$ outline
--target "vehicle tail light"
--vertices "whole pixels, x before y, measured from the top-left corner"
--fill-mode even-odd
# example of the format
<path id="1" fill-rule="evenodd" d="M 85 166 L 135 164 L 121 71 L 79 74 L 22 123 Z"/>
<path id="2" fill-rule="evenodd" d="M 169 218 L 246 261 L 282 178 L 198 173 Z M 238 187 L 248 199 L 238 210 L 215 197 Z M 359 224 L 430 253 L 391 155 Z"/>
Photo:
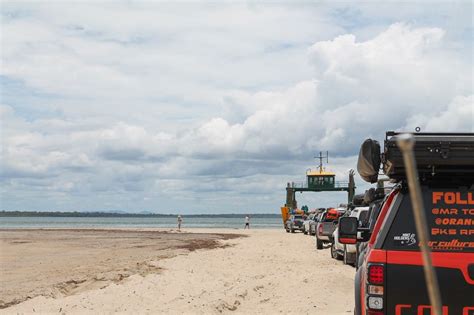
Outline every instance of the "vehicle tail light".
<path id="1" fill-rule="evenodd" d="M 323 230 L 323 226 L 321 225 L 319 225 L 318 229 L 318 233 L 321 234 L 322 234 Z"/>
<path id="2" fill-rule="evenodd" d="M 370 309 L 374 309 L 379 310 L 383 309 L 383 299 L 382 297 L 374 296 L 369 296 L 368 299 L 368 306 Z"/>
<path id="3" fill-rule="evenodd" d="M 384 291 L 384 287 L 383 286 L 369 285 L 368 286 L 368 291 L 367 289 L 368 294 L 375 295 L 383 295 Z"/>
<path id="4" fill-rule="evenodd" d="M 369 265 L 368 268 L 368 276 L 367 278 L 369 283 L 374 284 L 380 285 L 384 283 L 384 266 L 380 265 Z"/>
<path id="5" fill-rule="evenodd" d="M 382 264 L 373 264 L 369 263 L 367 266 L 367 276 L 366 295 L 367 315 L 384 315 L 384 298 L 385 294 L 384 285 L 385 266 Z"/>

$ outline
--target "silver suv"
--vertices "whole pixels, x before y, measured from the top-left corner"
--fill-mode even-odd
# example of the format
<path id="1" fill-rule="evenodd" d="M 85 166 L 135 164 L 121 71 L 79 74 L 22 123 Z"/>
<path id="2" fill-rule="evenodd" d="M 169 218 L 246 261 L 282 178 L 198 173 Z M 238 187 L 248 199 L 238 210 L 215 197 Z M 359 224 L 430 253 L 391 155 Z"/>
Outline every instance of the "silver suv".
<path id="1" fill-rule="evenodd" d="M 297 230 L 303 231 L 303 225 L 304 219 L 302 215 L 291 215 L 289 219 L 286 221 L 285 228 L 287 232 L 289 232 L 294 233 L 296 229 Z"/>

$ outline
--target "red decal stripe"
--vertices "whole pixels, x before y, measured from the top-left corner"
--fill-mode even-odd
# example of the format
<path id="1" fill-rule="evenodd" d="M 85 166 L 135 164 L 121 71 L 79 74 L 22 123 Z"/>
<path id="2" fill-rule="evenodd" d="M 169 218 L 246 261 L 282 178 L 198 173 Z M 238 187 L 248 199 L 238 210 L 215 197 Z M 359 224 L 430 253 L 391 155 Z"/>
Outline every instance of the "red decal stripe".
<path id="1" fill-rule="evenodd" d="M 370 263 L 386 263 L 387 261 L 387 251 L 385 250 L 375 249 L 371 249 L 369 253 L 367 258 L 367 262 Z"/>
<path id="2" fill-rule="evenodd" d="M 377 237 L 379 233 L 379 231 L 386 216 L 388 212 L 392 205 L 394 197 L 398 194 L 398 190 L 393 190 L 390 194 L 386 201 L 385 201 L 380 213 L 373 230 L 371 237 L 369 241 L 369 244 L 374 244 Z"/>

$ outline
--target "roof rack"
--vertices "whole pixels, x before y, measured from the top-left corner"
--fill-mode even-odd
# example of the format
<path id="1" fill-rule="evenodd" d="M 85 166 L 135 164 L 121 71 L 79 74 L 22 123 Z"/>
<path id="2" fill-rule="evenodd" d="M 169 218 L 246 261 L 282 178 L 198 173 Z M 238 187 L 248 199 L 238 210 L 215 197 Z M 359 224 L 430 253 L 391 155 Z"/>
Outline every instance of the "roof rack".
<path id="1" fill-rule="evenodd" d="M 446 179 L 453 180 L 464 180 L 468 179 L 472 181 L 474 177 L 474 133 L 464 133 L 408 132 L 403 132 L 387 131 L 384 146 L 384 152 L 382 156 L 382 161 L 384 173 L 392 179 L 398 180 L 406 178 L 402 154 L 396 142 L 398 135 L 409 133 L 413 135 L 415 142 L 414 153 L 417 164 L 418 172 L 422 180 Z"/>
<path id="2" fill-rule="evenodd" d="M 463 133 L 459 132 L 403 132 L 391 131 L 387 131 L 386 134 L 386 139 L 389 137 L 404 134 L 411 134 L 415 136 L 444 136 L 442 137 L 449 136 L 463 136 L 474 137 L 474 133 L 464 132 Z"/>

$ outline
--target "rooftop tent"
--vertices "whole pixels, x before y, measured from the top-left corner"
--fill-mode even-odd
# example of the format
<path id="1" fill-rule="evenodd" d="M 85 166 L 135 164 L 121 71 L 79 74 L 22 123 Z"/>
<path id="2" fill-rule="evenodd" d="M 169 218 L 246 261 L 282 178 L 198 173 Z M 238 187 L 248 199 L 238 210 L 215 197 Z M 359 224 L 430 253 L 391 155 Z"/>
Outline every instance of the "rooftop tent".
<path id="1" fill-rule="evenodd" d="M 332 208 L 328 210 L 326 217 L 328 219 L 337 219 L 340 215 L 340 211 L 339 213 L 336 209 Z"/>
<path id="2" fill-rule="evenodd" d="M 376 192 L 375 188 L 371 187 L 373 188 L 367 189 L 364 195 L 364 199 L 363 199 L 365 204 L 369 204 L 376 199 Z"/>
<path id="3" fill-rule="evenodd" d="M 358 194 L 354 196 L 352 202 L 353 206 L 360 206 L 364 205 L 364 194 Z"/>
<path id="4" fill-rule="evenodd" d="M 363 143 L 360 149 L 357 166 L 357 169 L 362 179 L 368 182 L 373 183 L 377 182 L 379 169 L 380 169 L 381 159 L 380 145 L 378 141 L 371 139 L 366 139 Z"/>
<path id="5" fill-rule="evenodd" d="M 417 165 L 417 169 L 421 180 L 463 181 L 471 184 L 474 177 L 474 133 L 412 133 L 415 143 L 413 151 Z M 396 180 L 400 180 L 406 177 L 402 153 L 398 147 L 397 142 L 397 136 L 403 133 L 388 131 L 386 135 L 385 145 L 383 159 L 383 169 L 385 174 L 390 178 Z"/>

